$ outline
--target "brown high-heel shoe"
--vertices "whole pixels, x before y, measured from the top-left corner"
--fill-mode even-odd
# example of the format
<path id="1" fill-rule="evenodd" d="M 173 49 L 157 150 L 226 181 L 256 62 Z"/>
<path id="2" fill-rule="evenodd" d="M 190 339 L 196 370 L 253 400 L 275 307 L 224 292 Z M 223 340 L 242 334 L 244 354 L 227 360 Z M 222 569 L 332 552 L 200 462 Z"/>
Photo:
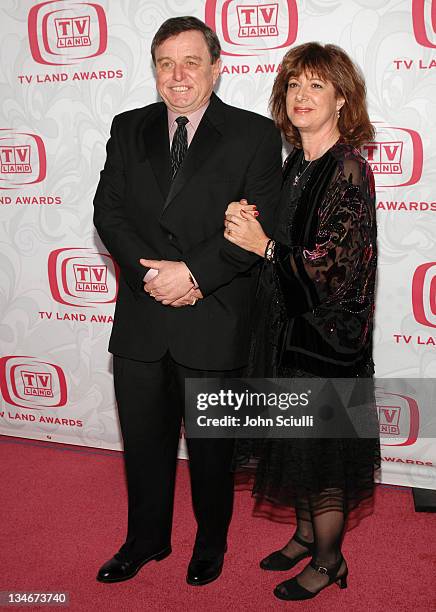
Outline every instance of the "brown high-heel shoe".
<path id="1" fill-rule="evenodd" d="M 276 586 L 274 590 L 274 595 L 281 600 L 304 600 L 313 598 L 324 589 L 334 583 L 338 584 L 341 589 L 347 588 L 348 567 L 346 566 L 342 575 L 338 576 L 338 573 L 342 564 L 345 560 L 341 554 L 341 557 L 336 565 L 329 569 L 323 566 L 316 564 L 312 559 L 309 564 L 314 569 L 319 573 L 327 575 L 329 579 L 328 583 L 317 592 L 313 592 L 306 589 L 298 582 L 297 577 L 291 579 L 283 582 Z"/>
<path id="2" fill-rule="evenodd" d="M 301 560 L 312 555 L 314 551 L 314 543 L 305 541 L 296 532 L 291 539 L 307 549 L 308 550 L 301 553 L 295 557 L 291 558 L 284 554 L 281 550 L 275 551 L 260 561 L 260 567 L 265 570 L 272 571 L 285 571 L 292 568 Z"/>

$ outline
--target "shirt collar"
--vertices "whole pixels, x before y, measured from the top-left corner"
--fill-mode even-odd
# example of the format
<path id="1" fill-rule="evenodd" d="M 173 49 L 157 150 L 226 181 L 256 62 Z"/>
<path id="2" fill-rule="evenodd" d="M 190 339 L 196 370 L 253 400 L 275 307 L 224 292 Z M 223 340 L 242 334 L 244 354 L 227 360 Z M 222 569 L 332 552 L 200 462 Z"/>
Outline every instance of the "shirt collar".
<path id="1" fill-rule="evenodd" d="M 183 113 L 177 113 L 173 111 L 168 108 L 168 126 L 170 130 L 178 116 L 186 116 L 188 119 L 194 130 L 196 130 L 210 102 L 210 98 L 206 103 L 194 112 L 182 114 Z"/>

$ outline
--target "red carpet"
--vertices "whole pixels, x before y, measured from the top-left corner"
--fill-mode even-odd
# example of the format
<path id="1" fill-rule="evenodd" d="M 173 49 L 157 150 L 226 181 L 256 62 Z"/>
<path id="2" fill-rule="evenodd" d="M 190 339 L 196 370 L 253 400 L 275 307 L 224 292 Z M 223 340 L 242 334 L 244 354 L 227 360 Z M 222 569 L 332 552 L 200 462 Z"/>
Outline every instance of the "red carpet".
<path id="1" fill-rule="evenodd" d="M 95 582 L 97 568 L 116 551 L 125 536 L 126 499 L 121 453 L 0 437 L 3 500 L 1 545 L 2 565 L 0 591 L 69 591 L 71 611 L 135 611 L 152 610 L 221 612 L 226 610 L 255 612 L 294 608 L 307 611 L 398 611 L 428 612 L 436 609 L 436 515 L 414 512 L 411 492 L 407 489 L 378 486 L 374 514 L 347 535 L 343 551 L 350 569 L 348 590 L 341 590 L 335 584 L 311 602 L 281 602 L 272 595 L 274 584 L 287 577 L 287 573 L 266 573 L 256 567 L 259 559 L 284 543 L 290 532 L 289 526 L 251 516 L 252 502 L 249 492 L 238 492 L 223 574 L 219 580 L 205 587 L 189 587 L 185 582 L 186 567 L 190 557 L 195 528 L 191 507 L 187 463 L 180 460 L 177 485 L 172 555 L 160 563 L 150 563 L 133 579 L 124 583 L 106 585 Z M 18 610 L 41 608 L 19 606 Z"/>

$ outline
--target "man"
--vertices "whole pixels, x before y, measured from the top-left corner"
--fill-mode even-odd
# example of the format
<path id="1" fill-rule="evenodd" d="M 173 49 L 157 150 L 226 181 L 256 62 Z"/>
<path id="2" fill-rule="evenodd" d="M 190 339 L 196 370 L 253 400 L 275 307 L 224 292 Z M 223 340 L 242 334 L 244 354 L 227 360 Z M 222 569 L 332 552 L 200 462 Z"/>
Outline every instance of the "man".
<path id="1" fill-rule="evenodd" d="M 107 158 L 96 193 L 94 222 L 101 238 L 121 268 L 120 284 L 109 350 L 114 354 L 114 381 L 124 447 L 129 502 L 127 539 L 117 554 L 100 568 L 97 579 L 105 583 L 130 579 L 147 561 L 164 559 L 171 551 L 171 530 L 176 460 L 183 409 L 184 377 L 238 377 L 247 361 L 249 308 L 253 298 L 255 257 L 223 239 L 224 212 L 229 202 L 244 197 L 257 206 L 264 224 L 269 228 L 281 181 L 281 139 L 271 120 L 224 104 L 213 92 L 221 67 L 219 42 L 214 32 L 194 16 L 168 19 L 156 33 L 151 48 L 161 102 L 121 114 L 114 119 L 107 147 Z M 232 441 L 223 439 L 188 439 L 193 508 L 198 528 L 187 580 L 190 585 L 203 585 L 217 578 L 221 574 L 233 501 Z"/>

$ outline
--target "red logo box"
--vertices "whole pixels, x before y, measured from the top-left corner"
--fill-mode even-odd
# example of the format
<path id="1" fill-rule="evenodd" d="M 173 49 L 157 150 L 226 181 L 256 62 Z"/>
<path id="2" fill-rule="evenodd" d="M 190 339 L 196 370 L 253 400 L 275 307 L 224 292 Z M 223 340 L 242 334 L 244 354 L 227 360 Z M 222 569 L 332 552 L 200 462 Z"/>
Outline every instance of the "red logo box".
<path id="1" fill-rule="evenodd" d="M 377 132 L 376 141 L 364 144 L 360 149 L 361 153 L 368 161 L 373 171 L 377 187 L 402 187 L 415 184 L 420 180 L 423 168 L 423 147 L 420 135 L 415 130 L 404 128 L 387 126 L 378 122 L 374 122 Z"/>
<path id="2" fill-rule="evenodd" d="M 413 28 L 416 41 L 421 45 L 429 48 L 436 49 L 436 0 L 412 0 L 412 10 Z"/>
<path id="3" fill-rule="evenodd" d="M 401 414 L 401 406 L 387 406 L 382 405 L 378 406 L 377 405 L 379 421 L 380 429 L 380 433 L 400 435 L 399 425 L 399 421 Z"/>
<path id="4" fill-rule="evenodd" d="M 106 253 L 101 253 L 89 248 L 61 248 L 51 252 L 48 261 L 48 275 L 51 292 L 54 299 L 59 303 L 66 305 L 78 307 L 92 307 L 99 304 L 108 304 L 116 302 L 119 274 L 119 269 L 112 257 Z"/>
<path id="5" fill-rule="evenodd" d="M 419 416 L 419 408 L 415 399 L 409 396 L 385 391 L 380 387 L 376 387 L 376 399 L 380 431 L 381 443 L 386 446 L 409 446 L 414 444 L 418 437 L 420 417 Z M 390 437 L 383 439 L 384 435 Z M 392 436 L 395 436 L 394 441 L 392 441 Z"/>
<path id="6" fill-rule="evenodd" d="M 27 185 L 35 184 L 44 180 L 46 176 L 47 165 L 45 148 L 42 140 L 38 135 L 24 132 L 19 132 L 9 129 L 0 129 L 0 189 L 12 189 Z"/>
<path id="7" fill-rule="evenodd" d="M 30 48 L 33 59 L 38 63 L 55 66 L 72 64 L 103 54 L 107 47 L 107 23 L 104 9 L 98 4 L 87 2 L 78 2 L 58 0 L 52 0 L 35 5 L 29 12 L 28 19 L 28 32 Z"/>
<path id="8" fill-rule="evenodd" d="M 269 50 L 282 48 L 290 46 L 296 40 L 298 29 L 298 13 L 296 0 L 281 0 L 272 3 L 237 0 L 207 0 L 205 8 L 205 21 L 218 35 L 222 44 L 222 54 L 232 56 L 253 56 Z"/>
<path id="9" fill-rule="evenodd" d="M 23 356 L 7 356 L 0 359 L 0 387 L 2 395 L 5 401 L 13 406 L 25 408 L 51 408 L 64 406 L 67 401 L 67 386 L 64 372 L 57 364 L 41 361 L 33 357 Z"/>
<path id="10" fill-rule="evenodd" d="M 278 24 L 278 12 L 279 4 L 244 5 L 236 5 L 239 27 L 238 38 L 255 38 L 272 36 L 279 37 Z"/>
<path id="11" fill-rule="evenodd" d="M 421 324 L 429 327 L 436 328 L 436 262 L 428 262 L 417 267 L 414 273 L 412 281 L 412 299 L 413 313 L 416 321 Z"/>

